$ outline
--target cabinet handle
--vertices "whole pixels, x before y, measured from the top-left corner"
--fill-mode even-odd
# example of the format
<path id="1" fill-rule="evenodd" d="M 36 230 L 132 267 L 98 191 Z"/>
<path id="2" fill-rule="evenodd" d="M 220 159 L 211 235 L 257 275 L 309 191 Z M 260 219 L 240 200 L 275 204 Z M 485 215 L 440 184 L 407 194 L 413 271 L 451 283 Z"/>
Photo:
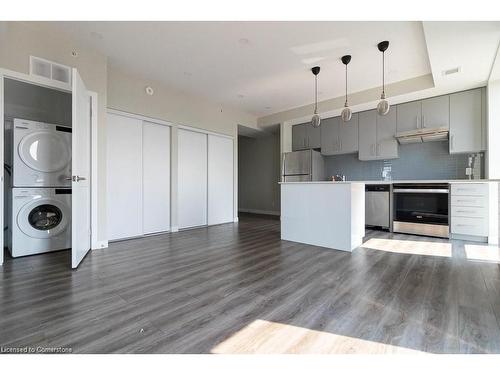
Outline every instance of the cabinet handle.
<path id="1" fill-rule="evenodd" d="M 416 127 L 419 128 L 421 127 L 420 117 L 418 116 L 416 116 Z"/>
<path id="2" fill-rule="evenodd" d="M 422 128 L 425 128 L 426 127 L 425 116 L 422 116 Z"/>
<path id="3" fill-rule="evenodd" d="M 451 135 L 450 142 L 451 150 L 455 149 L 454 148 L 454 135 Z"/>
<path id="4" fill-rule="evenodd" d="M 376 155 L 379 156 L 380 154 L 380 150 L 379 152 L 380 147 L 380 143 L 377 143 L 376 148 Z"/>

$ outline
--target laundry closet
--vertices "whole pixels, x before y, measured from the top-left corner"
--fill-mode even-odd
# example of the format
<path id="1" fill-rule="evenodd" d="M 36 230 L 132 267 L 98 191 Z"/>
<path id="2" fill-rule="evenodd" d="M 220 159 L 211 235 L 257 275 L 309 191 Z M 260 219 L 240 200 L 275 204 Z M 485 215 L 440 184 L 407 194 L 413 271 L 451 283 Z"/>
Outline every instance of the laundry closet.
<path id="1" fill-rule="evenodd" d="M 2 139 L 3 173 L 3 246 L 8 249 L 8 254 L 13 258 L 29 256 L 60 250 L 71 249 L 72 267 L 76 268 L 90 248 L 90 222 L 91 202 L 90 198 L 91 116 L 92 100 L 76 70 L 68 68 L 64 89 L 51 86 L 50 81 L 46 84 L 39 84 L 40 79 L 18 73 L 0 75 L 1 93 L 1 106 L 4 122 L 4 130 Z M 79 125 L 79 142 L 75 143 L 74 134 L 75 120 Z M 74 174 L 75 152 L 81 154 L 77 158 L 80 174 Z M 84 229 L 74 233 L 74 216 Z M 75 186 L 80 197 L 75 211 Z M 0 264 L 4 263 L 2 253 Z"/>

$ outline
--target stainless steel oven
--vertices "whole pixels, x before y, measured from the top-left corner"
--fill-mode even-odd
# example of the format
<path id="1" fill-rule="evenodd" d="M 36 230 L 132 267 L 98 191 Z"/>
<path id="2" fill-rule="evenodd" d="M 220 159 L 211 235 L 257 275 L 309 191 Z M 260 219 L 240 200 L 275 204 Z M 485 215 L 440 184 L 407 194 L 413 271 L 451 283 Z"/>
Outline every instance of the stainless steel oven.
<path id="1" fill-rule="evenodd" d="M 394 184 L 393 187 L 393 231 L 397 232 L 449 238 L 449 184 Z"/>

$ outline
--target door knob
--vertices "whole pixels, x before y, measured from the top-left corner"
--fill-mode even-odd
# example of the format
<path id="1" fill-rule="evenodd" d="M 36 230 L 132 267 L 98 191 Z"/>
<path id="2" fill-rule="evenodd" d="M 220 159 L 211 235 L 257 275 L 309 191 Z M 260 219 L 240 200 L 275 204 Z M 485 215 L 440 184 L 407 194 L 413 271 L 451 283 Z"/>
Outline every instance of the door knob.
<path id="1" fill-rule="evenodd" d="M 77 176 L 76 177 L 76 182 L 83 181 L 87 179 L 85 177 Z"/>

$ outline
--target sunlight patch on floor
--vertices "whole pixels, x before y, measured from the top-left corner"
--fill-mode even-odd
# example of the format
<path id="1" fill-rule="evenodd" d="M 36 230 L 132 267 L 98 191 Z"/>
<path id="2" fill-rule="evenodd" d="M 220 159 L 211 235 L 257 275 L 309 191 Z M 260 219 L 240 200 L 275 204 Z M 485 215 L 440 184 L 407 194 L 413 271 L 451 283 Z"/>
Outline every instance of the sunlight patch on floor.
<path id="1" fill-rule="evenodd" d="M 467 244 L 464 246 L 467 260 L 483 261 L 486 262 L 500 263 L 500 248 L 496 246 L 480 245 Z"/>
<path id="2" fill-rule="evenodd" d="M 416 350 L 357 338 L 280 323 L 258 319 L 253 322 L 213 348 L 211 352 L 215 354 L 329 354 L 397 354 L 401 353 L 422 354 L 423 352 Z"/>
<path id="3" fill-rule="evenodd" d="M 444 257 L 452 257 L 452 243 L 445 243 L 425 241 L 400 240 L 390 239 L 384 239 L 372 238 L 361 245 L 362 247 L 377 250 L 395 253 L 420 255 L 424 255 Z"/>

